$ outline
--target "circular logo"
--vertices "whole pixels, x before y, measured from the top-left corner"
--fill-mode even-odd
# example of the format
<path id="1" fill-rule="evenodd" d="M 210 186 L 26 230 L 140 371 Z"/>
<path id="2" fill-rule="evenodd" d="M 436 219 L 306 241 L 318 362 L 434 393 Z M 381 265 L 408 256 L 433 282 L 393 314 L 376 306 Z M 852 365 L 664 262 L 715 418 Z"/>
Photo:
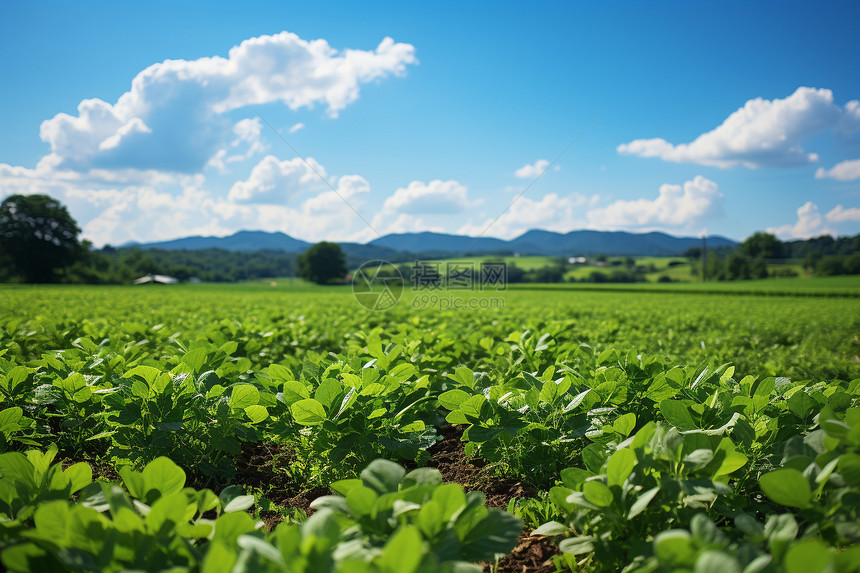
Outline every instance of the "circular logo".
<path id="1" fill-rule="evenodd" d="M 389 262 L 381 260 L 374 260 L 363 263 L 353 275 L 352 284 L 353 293 L 357 302 L 367 309 L 374 311 L 381 311 L 389 309 L 396 305 L 400 298 L 404 287 L 404 280 L 398 268 Z"/>

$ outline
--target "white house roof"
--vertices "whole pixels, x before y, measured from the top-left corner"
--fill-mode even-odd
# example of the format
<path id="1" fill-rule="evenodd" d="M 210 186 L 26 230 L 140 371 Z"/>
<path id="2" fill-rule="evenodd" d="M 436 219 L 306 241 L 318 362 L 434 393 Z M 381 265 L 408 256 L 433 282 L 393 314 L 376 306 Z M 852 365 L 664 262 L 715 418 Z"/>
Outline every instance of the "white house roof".
<path id="1" fill-rule="evenodd" d="M 146 284 L 150 283 L 169 284 L 175 284 L 179 282 L 176 278 L 164 275 L 154 274 L 150 274 L 139 278 L 134 281 L 134 284 Z"/>

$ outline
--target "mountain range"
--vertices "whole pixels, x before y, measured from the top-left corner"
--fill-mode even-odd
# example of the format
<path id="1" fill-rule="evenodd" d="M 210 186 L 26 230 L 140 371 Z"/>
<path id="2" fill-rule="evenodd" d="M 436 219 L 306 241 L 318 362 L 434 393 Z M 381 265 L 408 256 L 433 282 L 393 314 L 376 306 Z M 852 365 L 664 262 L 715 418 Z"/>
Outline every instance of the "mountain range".
<path id="1" fill-rule="evenodd" d="M 443 257 L 450 256 L 489 254 L 507 254 L 561 256 L 593 256 L 599 254 L 622 256 L 677 256 L 692 247 L 702 246 L 702 239 L 694 237 L 678 237 L 660 232 L 634 233 L 619 231 L 580 230 L 563 233 L 540 230 L 531 230 L 511 240 L 488 237 L 475 237 L 429 232 L 389 234 L 365 243 L 339 243 L 349 257 L 368 259 L 377 258 L 405 260 L 414 255 Z M 241 231 L 226 237 L 209 237 L 195 236 L 160 242 L 142 243 L 130 243 L 122 246 L 146 249 L 185 250 L 217 249 L 240 251 L 276 250 L 293 253 L 301 253 L 312 244 L 279 232 Z M 707 243 L 709 248 L 732 247 L 738 243 L 722 236 L 708 236 Z"/>

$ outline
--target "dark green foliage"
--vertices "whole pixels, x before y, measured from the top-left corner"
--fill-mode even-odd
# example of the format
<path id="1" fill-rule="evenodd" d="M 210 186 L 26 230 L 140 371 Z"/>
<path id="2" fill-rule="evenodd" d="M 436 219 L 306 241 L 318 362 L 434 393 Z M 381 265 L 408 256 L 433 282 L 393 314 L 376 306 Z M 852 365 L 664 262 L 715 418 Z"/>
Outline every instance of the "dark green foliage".
<path id="1" fill-rule="evenodd" d="M 182 281 L 198 279 L 204 282 L 236 282 L 263 278 L 290 277 L 295 276 L 296 254 L 272 251 L 239 252 L 211 249 L 190 251 L 149 249 L 145 250 L 135 247 L 116 249 L 108 246 L 101 250 L 86 249 L 80 261 L 65 271 L 63 282 L 87 283 L 129 284 L 135 279 L 151 273 L 172 276 Z"/>
<path id="2" fill-rule="evenodd" d="M 754 259 L 778 259 L 784 257 L 783 243 L 772 234 L 760 232 L 756 232 L 739 245 L 738 249 L 741 254 Z"/>
<path id="3" fill-rule="evenodd" d="M 321 242 L 312 246 L 298 258 L 298 270 L 300 275 L 307 280 L 319 284 L 330 284 L 342 282 L 347 272 L 345 256 L 340 246 L 335 243 Z"/>
<path id="4" fill-rule="evenodd" d="M 72 264 L 80 255 L 81 246 L 78 240 L 79 228 L 64 206 L 58 201 L 47 195 L 13 195 L 6 198 L 0 205 L 0 249 L 11 263 L 13 273 L 21 276 L 26 282 L 39 283 L 49 283 L 58 281 L 58 271 Z"/>

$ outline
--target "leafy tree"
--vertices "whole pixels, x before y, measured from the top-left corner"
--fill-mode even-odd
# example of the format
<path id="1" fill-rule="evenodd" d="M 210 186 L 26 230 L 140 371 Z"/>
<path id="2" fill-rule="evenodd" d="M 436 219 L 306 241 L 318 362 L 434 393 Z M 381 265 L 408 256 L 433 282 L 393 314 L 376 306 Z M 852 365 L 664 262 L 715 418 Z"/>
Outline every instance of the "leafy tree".
<path id="1" fill-rule="evenodd" d="M 702 247 L 691 247 L 684 251 L 683 256 L 690 259 L 700 259 L 702 255 Z"/>
<path id="2" fill-rule="evenodd" d="M 563 273 L 561 269 L 551 266 L 545 266 L 538 269 L 533 272 L 533 281 L 539 283 L 558 283 L 563 281 Z"/>
<path id="3" fill-rule="evenodd" d="M 345 254 L 337 243 L 321 242 L 312 246 L 298 258 L 298 270 L 300 275 L 307 280 L 320 284 L 330 284 L 341 281 L 347 272 Z"/>
<path id="4" fill-rule="evenodd" d="M 826 276 L 840 275 L 845 274 L 846 271 L 844 263 L 844 258 L 839 256 L 833 255 L 829 256 L 826 256 L 821 259 L 817 266 L 817 273 Z"/>
<path id="5" fill-rule="evenodd" d="M 803 267 L 806 270 L 813 271 L 817 268 L 818 263 L 822 257 L 822 253 L 819 251 L 809 251 L 804 258 Z"/>
<path id="6" fill-rule="evenodd" d="M 15 272 L 20 275 L 28 282 L 53 282 L 57 280 L 57 271 L 73 264 L 81 255 L 82 250 L 78 238 L 80 229 L 65 207 L 58 200 L 46 195 L 12 195 L 4 200 L 0 206 L 0 247 L 10 259 Z"/>
<path id="7" fill-rule="evenodd" d="M 752 258 L 767 259 L 777 259 L 783 257 L 783 244 L 778 238 L 771 234 L 762 232 L 756 232 L 742 243 L 739 248 L 740 252 L 744 255 Z"/>

